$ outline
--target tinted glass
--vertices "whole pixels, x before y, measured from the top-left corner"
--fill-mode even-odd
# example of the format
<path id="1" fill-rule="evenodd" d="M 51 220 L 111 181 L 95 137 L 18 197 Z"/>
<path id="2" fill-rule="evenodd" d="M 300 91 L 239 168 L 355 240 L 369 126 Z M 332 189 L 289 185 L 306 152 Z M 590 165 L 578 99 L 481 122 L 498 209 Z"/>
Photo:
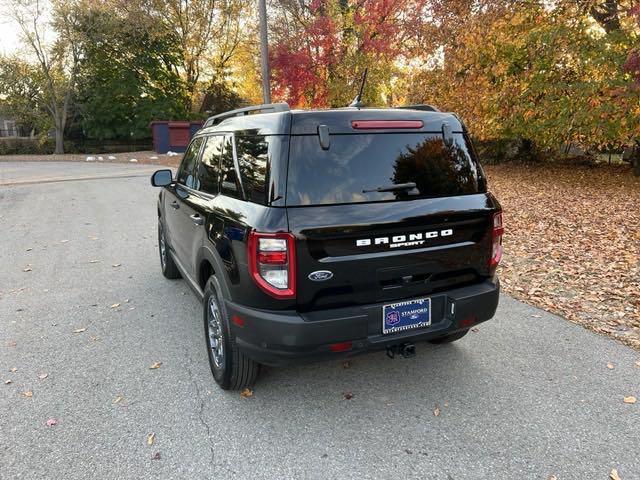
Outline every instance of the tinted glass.
<path id="1" fill-rule="evenodd" d="M 238 136 L 235 138 L 236 142 L 236 150 L 243 186 L 247 200 L 261 204 L 265 204 L 266 194 L 266 183 L 268 164 L 268 154 L 269 148 L 268 137 L 255 135 L 257 136 Z"/>
<path id="2" fill-rule="evenodd" d="M 200 182 L 200 190 L 207 193 L 214 195 L 218 193 L 220 172 L 220 162 L 222 154 L 224 138 L 223 136 L 213 136 L 207 138 L 203 150 L 198 172 L 198 178 Z"/>
<path id="3" fill-rule="evenodd" d="M 177 182 L 191 188 L 196 188 L 195 168 L 199 150 L 203 140 L 203 137 L 198 137 L 191 142 L 185 153 L 177 175 Z"/>
<path id="4" fill-rule="evenodd" d="M 479 192 L 478 167 L 471 155 L 467 142 L 462 134 L 454 134 L 454 143 L 449 147 L 445 145 L 441 135 L 420 133 L 389 133 L 391 134 L 332 135 L 329 150 L 322 150 L 317 136 L 292 136 L 291 141 L 287 195 L 287 205 L 307 205 L 402 200 L 471 194 Z M 384 192 L 369 191 L 410 182 L 417 184 L 414 189 Z"/>
<path id="5" fill-rule="evenodd" d="M 232 137 L 227 135 L 224 139 L 224 146 L 221 158 L 221 192 L 228 196 L 239 198 L 241 197 L 239 185 L 234 163 L 233 152 Z"/>

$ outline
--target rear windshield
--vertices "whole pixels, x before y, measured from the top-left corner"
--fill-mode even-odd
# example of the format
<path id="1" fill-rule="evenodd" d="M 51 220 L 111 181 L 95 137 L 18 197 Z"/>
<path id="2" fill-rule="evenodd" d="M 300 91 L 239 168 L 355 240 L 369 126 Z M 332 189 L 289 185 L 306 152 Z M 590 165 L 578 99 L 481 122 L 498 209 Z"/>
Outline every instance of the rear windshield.
<path id="1" fill-rule="evenodd" d="M 291 136 L 287 191 L 287 206 L 294 206 L 353 203 L 418 199 L 479 193 L 484 188 L 479 167 L 472 157 L 471 148 L 465 136 L 455 133 L 452 146 L 446 146 L 441 134 L 411 133 L 364 134 L 330 135 L 330 149 L 322 150 L 317 136 Z M 415 188 L 383 192 L 373 191 L 411 182 L 415 183 Z"/>

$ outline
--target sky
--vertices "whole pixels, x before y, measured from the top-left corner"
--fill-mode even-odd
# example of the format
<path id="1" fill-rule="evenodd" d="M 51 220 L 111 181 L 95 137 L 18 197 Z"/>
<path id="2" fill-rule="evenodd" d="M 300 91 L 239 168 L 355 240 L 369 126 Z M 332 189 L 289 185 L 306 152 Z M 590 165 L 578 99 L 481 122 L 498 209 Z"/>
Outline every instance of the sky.
<path id="1" fill-rule="evenodd" d="M 21 33 L 18 24 L 13 20 L 9 14 L 10 2 L 0 1 L 0 54 L 9 54 L 20 53 L 29 54 L 30 50 L 26 49 L 21 43 L 20 35 Z M 49 0 L 39 0 L 39 4 L 41 9 L 43 21 L 47 21 L 49 10 L 51 5 Z"/>
<path id="2" fill-rule="evenodd" d="M 19 46 L 19 27 L 10 19 L 6 15 L 0 14 L 0 54 L 13 54 Z"/>

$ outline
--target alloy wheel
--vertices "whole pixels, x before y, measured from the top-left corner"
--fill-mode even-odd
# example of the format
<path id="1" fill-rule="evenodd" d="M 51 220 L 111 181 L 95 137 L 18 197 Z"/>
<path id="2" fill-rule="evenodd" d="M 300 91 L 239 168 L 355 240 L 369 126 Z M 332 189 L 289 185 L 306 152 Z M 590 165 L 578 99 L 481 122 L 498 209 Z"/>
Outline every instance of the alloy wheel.
<path id="1" fill-rule="evenodd" d="M 211 356 L 216 367 L 219 368 L 223 365 L 224 359 L 224 343 L 221 320 L 221 312 L 214 296 L 211 296 L 208 301 L 207 314 L 207 318 L 209 347 L 211 352 Z"/>

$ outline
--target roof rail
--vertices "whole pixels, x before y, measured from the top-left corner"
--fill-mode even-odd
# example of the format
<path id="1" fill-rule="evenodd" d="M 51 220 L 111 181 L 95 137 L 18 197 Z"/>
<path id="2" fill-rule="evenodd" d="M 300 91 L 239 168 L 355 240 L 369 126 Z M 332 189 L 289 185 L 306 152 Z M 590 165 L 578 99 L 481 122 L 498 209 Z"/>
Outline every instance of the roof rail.
<path id="1" fill-rule="evenodd" d="M 290 107 L 287 103 L 283 102 L 281 103 L 265 104 L 245 107 L 233 110 L 212 116 L 208 118 L 203 127 L 209 127 L 217 124 L 228 118 L 245 115 L 252 113 L 269 113 L 289 111 Z"/>
<path id="2" fill-rule="evenodd" d="M 417 104 L 413 105 L 409 105 L 396 107 L 396 108 L 403 109 L 407 109 L 418 110 L 427 111 L 440 112 L 440 110 L 434 106 L 426 104 Z"/>

